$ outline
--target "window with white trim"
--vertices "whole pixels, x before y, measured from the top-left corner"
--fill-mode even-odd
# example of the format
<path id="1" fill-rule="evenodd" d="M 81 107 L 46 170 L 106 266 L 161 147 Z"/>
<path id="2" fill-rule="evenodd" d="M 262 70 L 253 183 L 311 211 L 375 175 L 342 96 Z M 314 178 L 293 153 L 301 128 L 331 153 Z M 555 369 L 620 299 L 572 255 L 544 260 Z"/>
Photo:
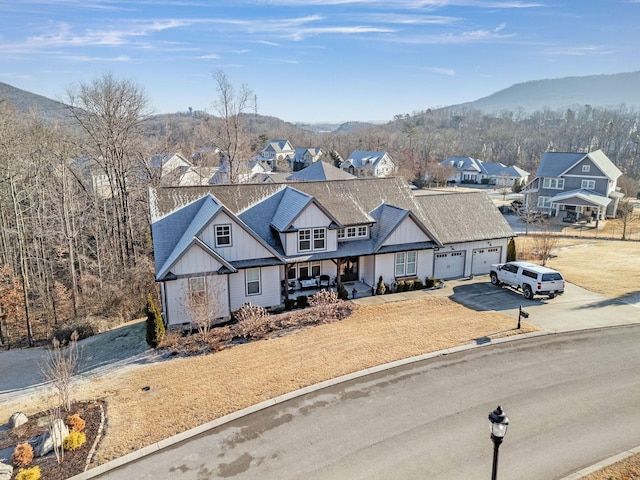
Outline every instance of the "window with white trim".
<path id="1" fill-rule="evenodd" d="M 215 243 L 216 247 L 222 247 L 231 246 L 231 224 L 226 224 L 224 225 L 215 225 Z"/>
<path id="2" fill-rule="evenodd" d="M 583 173 L 587 173 L 590 172 L 590 165 L 582 165 L 582 171 Z"/>
<path id="3" fill-rule="evenodd" d="M 297 263 L 297 278 L 314 278 L 320 275 L 321 267 L 320 262 L 306 262 L 302 263 Z M 292 268 L 295 273 L 296 268 Z"/>
<path id="4" fill-rule="evenodd" d="M 313 230 L 313 250 L 324 250 L 326 247 L 326 228 L 317 228 Z"/>
<path id="5" fill-rule="evenodd" d="M 298 230 L 298 251 L 307 251 L 311 250 L 311 229 Z"/>
<path id="6" fill-rule="evenodd" d="M 551 208 L 552 206 L 550 199 L 553 197 L 539 196 L 538 199 L 537 206 L 541 208 Z"/>
<path id="7" fill-rule="evenodd" d="M 199 300 L 205 298 L 206 294 L 206 280 L 204 276 L 200 276 L 198 277 L 192 277 L 188 279 L 188 283 L 189 297 L 192 300 Z"/>
<path id="8" fill-rule="evenodd" d="M 359 226 L 358 229 L 357 236 L 360 237 L 367 237 L 367 226 Z"/>
<path id="9" fill-rule="evenodd" d="M 368 237 L 368 226 L 364 225 L 365 226 L 352 227 L 348 227 L 338 230 L 337 239 L 347 239 L 364 238 Z"/>
<path id="10" fill-rule="evenodd" d="M 256 295 L 261 293 L 260 268 L 250 268 L 245 270 L 246 290 L 246 295 Z"/>
<path id="11" fill-rule="evenodd" d="M 564 179 L 562 178 L 555 178 L 547 177 L 543 179 L 543 188 L 548 189 L 557 189 L 561 190 L 564 189 Z"/>
<path id="12" fill-rule="evenodd" d="M 413 276 L 416 275 L 417 269 L 417 251 L 410 251 L 408 252 L 397 252 L 395 255 L 395 277 Z"/>
<path id="13" fill-rule="evenodd" d="M 581 182 L 581 188 L 583 189 L 594 190 L 596 185 L 596 181 L 595 180 L 591 180 L 583 179 Z"/>

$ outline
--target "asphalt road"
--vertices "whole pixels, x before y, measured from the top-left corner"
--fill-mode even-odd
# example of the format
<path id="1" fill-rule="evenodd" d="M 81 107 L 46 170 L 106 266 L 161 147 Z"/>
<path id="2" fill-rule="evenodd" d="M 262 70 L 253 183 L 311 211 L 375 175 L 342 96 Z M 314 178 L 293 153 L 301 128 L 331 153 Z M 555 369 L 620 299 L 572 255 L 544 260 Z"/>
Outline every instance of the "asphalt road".
<path id="1" fill-rule="evenodd" d="M 462 480 L 490 478 L 492 451 L 487 414 L 500 404 L 511 420 L 508 432 L 500 451 L 499 478 L 553 480 L 639 444 L 640 418 L 640 326 L 636 325 L 543 336 L 482 347 L 403 366 L 334 386 L 251 414 L 98 477 L 102 479 L 279 479 L 431 479 Z"/>

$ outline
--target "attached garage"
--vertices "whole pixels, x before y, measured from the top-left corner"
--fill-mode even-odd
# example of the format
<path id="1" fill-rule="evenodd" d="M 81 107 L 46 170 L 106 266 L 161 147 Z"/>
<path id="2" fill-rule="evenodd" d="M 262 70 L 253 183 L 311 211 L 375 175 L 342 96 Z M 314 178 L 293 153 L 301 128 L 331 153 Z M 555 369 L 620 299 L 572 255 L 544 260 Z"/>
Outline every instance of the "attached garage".
<path id="1" fill-rule="evenodd" d="M 465 256 L 465 251 L 452 251 L 450 252 L 441 252 L 435 253 L 434 268 L 434 277 L 437 279 L 447 279 L 458 278 L 464 276 Z"/>
<path id="2" fill-rule="evenodd" d="M 474 249 L 472 253 L 471 273 L 474 275 L 488 274 L 490 270 L 490 265 L 501 262 L 502 247 L 491 247 L 487 248 Z"/>

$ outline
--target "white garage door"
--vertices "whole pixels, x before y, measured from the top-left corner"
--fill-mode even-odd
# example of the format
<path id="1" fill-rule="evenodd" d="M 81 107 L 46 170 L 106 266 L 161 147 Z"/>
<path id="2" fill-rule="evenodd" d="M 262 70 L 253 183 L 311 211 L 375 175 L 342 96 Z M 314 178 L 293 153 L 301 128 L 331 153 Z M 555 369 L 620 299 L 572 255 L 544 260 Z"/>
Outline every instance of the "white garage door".
<path id="1" fill-rule="evenodd" d="M 490 270 L 490 266 L 496 263 L 500 263 L 501 257 L 501 247 L 488 247 L 490 248 L 474 249 L 473 252 L 471 273 L 474 275 L 488 274 Z"/>
<path id="2" fill-rule="evenodd" d="M 441 252 L 435 254 L 434 274 L 433 276 L 437 279 L 445 279 L 458 278 L 464 276 L 465 252 L 463 251 L 453 251 L 451 252 Z"/>

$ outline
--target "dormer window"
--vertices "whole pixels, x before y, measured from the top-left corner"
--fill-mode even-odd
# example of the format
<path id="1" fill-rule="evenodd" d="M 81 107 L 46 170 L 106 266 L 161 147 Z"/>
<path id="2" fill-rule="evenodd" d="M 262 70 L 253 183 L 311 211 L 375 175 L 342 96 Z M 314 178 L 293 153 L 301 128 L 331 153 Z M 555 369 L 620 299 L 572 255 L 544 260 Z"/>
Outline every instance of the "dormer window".
<path id="1" fill-rule="evenodd" d="M 368 226 L 364 225 L 363 226 L 351 227 L 344 228 L 338 230 L 337 237 L 339 239 L 348 239 L 348 240 L 360 238 L 368 238 Z"/>
<path id="2" fill-rule="evenodd" d="M 302 252 L 314 250 L 326 250 L 326 228 L 315 228 L 313 229 L 303 229 L 298 231 L 298 251 Z"/>

